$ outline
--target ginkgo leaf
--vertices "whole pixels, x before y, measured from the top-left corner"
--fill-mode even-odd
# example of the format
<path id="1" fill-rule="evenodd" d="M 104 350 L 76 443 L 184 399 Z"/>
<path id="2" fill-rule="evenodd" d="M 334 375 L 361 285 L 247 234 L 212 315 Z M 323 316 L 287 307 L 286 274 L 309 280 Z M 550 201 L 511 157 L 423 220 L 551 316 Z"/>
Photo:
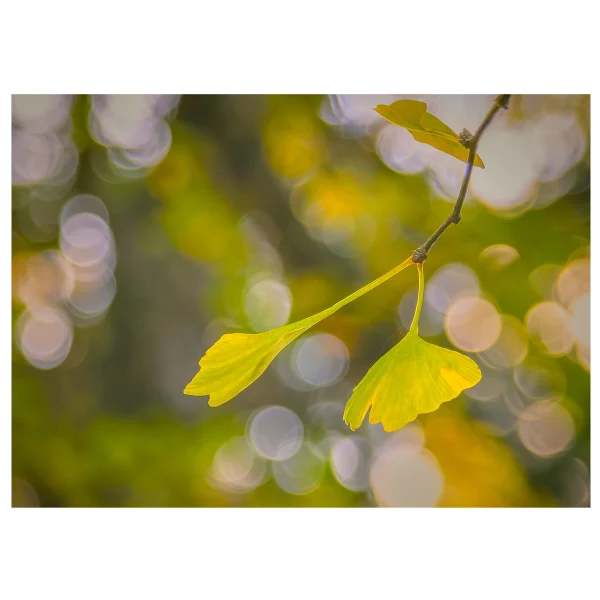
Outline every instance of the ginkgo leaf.
<path id="1" fill-rule="evenodd" d="M 198 396 L 209 395 L 209 406 L 218 406 L 230 400 L 256 380 L 264 371 L 281 350 L 307 330 L 339 309 L 383 283 L 413 263 L 412 256 L 401 264 L 332 306 L 312 316 L 297 322 L 264 332 L 253 334 L 236 333 L 223 335 L 205 354 L 200 361 L 200 370 L 184 390 L 185 394 Z"/>
<path id="2" fill-rule="evenodd" d="M 458 134 L 432 114 L 427 112 L 427 103 L 411 100 L 399 100 L 389 105 L 378 105 L 374 110 L 384 118 L 394 124 L 406 128 L 417 141 L 430 145 L 464 162 L 468 162 L 469 149 L 462 145 Z M 484 163 L 477 153 L 473 165 L 485 168 Z"/>
<path id="3" fill-rule="evenodd" d="M 344 420 L 353 431 L 359 428 L 370 408 L 369 422 L 373 424 L 381 422 L 386 432 L 397 431 L 416 418 L 419 414 L 433 412 L 443 403 L 455 398 L 464 390 L 477 384 L 481 378 L 481 371 L 475 362 L 467 356 L 424 341 L 418 335 L 418 322 L 423 299 L 423 273 L 422 264 L 418 264 L 419 276 L 419 292 L 416 311 L 408 334 L 393 348 L 375 363 L 355 389 L 345 408 Z"/>

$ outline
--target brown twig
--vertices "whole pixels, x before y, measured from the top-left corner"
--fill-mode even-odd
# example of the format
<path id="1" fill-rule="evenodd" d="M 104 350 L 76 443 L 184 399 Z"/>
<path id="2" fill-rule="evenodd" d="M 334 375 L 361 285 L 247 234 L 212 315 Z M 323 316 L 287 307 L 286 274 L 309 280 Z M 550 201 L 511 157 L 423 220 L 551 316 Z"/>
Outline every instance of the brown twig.
<path id="1" fill-rule="evenodd" d="M 413 252 L 413 262 L 417 263 L 421 263 L 425 261 L 429 251 L 433 245 L 444 232 L 451 224 L 458 224 L 461 219 L 461 212 L 473 169 L 478 144 L 483 134 L 501 108 L 507 109 L 511 94 L 504 94 L 498 96 L 495 100 L 493 105 L 474 135 L 472 137 L 465 129 L 461 134 L 461 143 L 470 149 L 466 168 L 459 194 L 452 211 L 446 219 L 429 238 L 428 240 Z"/>

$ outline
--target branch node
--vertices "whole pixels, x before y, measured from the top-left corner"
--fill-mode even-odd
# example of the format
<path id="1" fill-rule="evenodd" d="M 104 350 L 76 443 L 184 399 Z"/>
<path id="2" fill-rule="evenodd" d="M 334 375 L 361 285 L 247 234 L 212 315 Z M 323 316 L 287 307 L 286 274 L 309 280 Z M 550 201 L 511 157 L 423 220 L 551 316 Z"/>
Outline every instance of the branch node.
<path id="1" fill-rule="evenodd" d="M 427 258 L 427 251 L 422 248 L 424 247 L 420 247 L 413 251 L 412 260 L 414 264 L 423 263 Z"/>
<path id="2" fill-rule="evenodd" d="M 464 147 L 469 148 L 470 148 L 471 142 L 472 141 L 474 136 L 465 128 L 463 128 L 463 129 L 459 136 L 460 140 L 460 142 Z"/>
<path id="3" fill-rule="evenodd" d="M 497 97 L 496 102 L 499 106 L 505 109 L 508 109 L 509 99 L 510 101 L 511 94 L 502 94 Z"/>

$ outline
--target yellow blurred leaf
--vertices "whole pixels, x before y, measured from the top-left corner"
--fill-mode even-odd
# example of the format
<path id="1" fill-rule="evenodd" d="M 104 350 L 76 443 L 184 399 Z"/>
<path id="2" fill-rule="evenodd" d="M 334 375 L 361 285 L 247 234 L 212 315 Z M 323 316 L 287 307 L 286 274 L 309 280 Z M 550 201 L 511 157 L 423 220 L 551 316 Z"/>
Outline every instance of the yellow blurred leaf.
<path id="1" fill-rule="evenodd" d="M 407 335 L 391 350 L 375 363 L 355 389 L 346 406 L 343 419 L 353 431 L 359 428 L 370 408 L 369 422 L 373 424 L 381 422 L 385 431 L 389 432 L 400 429 L 416 418 L 419 414 L 433 412 L 443 403 L 455 398 L 465 389 L 472 387 L 480 381 L 481 373 L 476 363 L 471 359 L 459 353 L 426 342 L 418 336 L 418 321 L 422 305 L 424 288 L 422 264 L 418 264 L 419 276 L 419 295 L 413 322 Z"/>
<path id="2" fill-rule="evenodd" d="M 505 507 L 550 506 L 557 503 L 545 492 L 537 490 L 530 482 L 524 469 L 503 439 L 492 434 L 487 423 L 473 421 L 463 406 L 447 405 L 433 414 L 428 415 L 421 420 L 427 447 L 435 456 L 444 475 L 445 485 L 437 506 L 456 507 Z"/>
<path id="3" fill-rule="evenodd" d="M 384 118 L 394 124 L 407 129 L 416 140 L 434 147 L 464 162 L 468 162 L 469 150 L 461 144 L 459 135 L 432 114 L 426 112 L 427 104 L 423 102 L 411 100 L 400 100 L 388 105 L 378 105 L 374 110 Z M 485 166 L 480 156 L 476 154 L 474 165 L 484 168 Z"/>
<path id="4" fill-rule="evenodd" d="M 300 321 L 265 332 L 254 334 L 235 333 L 222 336 L 206 353 L 199 362 L 200 370 L 184 390 L 185 394 L 198 396 L 209 395 L 209 406 L 218 406 L 230 400 L 251 384 L 262 374 L 278 353 L 312 326 L 334 313 L 342 307 L 370 291 L 412 264 L 412 256 L 385 274 L 323 311 Z"/>
<path id="5" fill-rule="evenodd" d="M 302 177 L 308 172 L 316 168 L 321 162 L 326 152 L 326 146 L 318 124 L 313 114 L 301 105 L 296 105 L 293 110 L 288 109 L 275 111 L 268 120 L 263 131 L 264 146 L 269 164 L 277 174 L 290 179 L 297 179 Z"/>

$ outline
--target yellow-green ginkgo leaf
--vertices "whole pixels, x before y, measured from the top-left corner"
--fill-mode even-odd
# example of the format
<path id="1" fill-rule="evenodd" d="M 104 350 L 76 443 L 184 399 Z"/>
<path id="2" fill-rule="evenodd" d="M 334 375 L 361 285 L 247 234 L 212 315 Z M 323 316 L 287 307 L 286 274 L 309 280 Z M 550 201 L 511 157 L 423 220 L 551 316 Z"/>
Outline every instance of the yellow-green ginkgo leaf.
<path id="1" fill-rule="evenodd" d="M 373 424 L 381 422 L 385 431 L 390 432 L 400 429 L 419 415 L 437 410 L 442 403 L 454 399 L 464 390 L 477 384 L 481 378 L 481 372 L 475 361 L 464 355 L 426 342 L 418 336 L 418 321 L 423 299 L 423 273 L 422 264 L 418 264 L 419 276 L 419 292 L 416 311 L 408 334 L 393 348 L 375 363 L 355 389 L 345 408 L 344 420 L 353 431 L 359 428 L 370 408 L 369 422 Z"/>
<path id="2" fill-rule="evenodd" d="M 370 291 L 413 263 L 412 256 L 401 264 L 332 306 L 312 316 L 297 322 L 264 332 L 254 334 L 236 333 L 223 335 L 205 354 L 199 362 L 200 370 L 184 390 L 184 394 L 200 396 L 209 395 L 209 406 L 218 406 L 230 400 L 256 380 L 282 349 L 314 325 L 332 314 L 342 307 Z"/>
<path id="3" fill-rule="evenodd" d="M 466 163 L 469 156 L 469 149 L 462 145 L 458 134 L 432 114 L 427 112 L 427 103 L 411 100 L 399 100 L 389 105 L 378 105 L 374 110 L 384 118 L 394 124 L 406 128 L 412 135 L 415 140 L 432 146 Z M 480 156 L 476 154 L 474 164 L 484 169 L 485 166 Z"/>

